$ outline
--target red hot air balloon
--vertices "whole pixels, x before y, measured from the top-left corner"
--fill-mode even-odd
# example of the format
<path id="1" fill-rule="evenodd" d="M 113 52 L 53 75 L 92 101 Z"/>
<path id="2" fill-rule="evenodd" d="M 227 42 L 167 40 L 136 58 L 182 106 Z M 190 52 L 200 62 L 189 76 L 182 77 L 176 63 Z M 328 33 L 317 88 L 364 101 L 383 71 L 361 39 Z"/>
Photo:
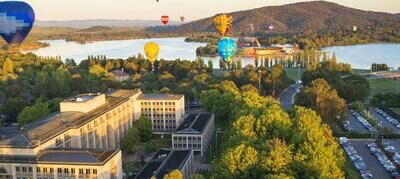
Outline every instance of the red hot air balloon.
<path id="1" fill-rule="evenodd" d="M 164 16 L 161 17 L 161 22 L 165 25 L 167 25 L 169 21 L 169 16 L 164 15 Z"/>

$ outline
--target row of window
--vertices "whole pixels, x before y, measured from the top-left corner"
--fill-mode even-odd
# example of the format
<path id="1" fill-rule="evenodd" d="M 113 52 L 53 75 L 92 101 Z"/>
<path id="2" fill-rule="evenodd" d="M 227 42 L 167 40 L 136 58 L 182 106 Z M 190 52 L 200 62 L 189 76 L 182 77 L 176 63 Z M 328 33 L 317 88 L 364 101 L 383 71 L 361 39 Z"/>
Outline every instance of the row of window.
<path id="1" fill-rule="evenodd" d="M 174 118 L 177 116 L 174 114 L 163 114 L 165 115 L 161 114 L 153 114 L 153 117 L 160 118 L 164 116 L 167 118 Z M 145 114 L 141 114 L 146 117 L 151 118 L 151 114 L 149 114 L 143 113 Z"/>
<path id="2" fill-rule="evenodd" d="M 174 136 L 174 140 L 185 141 L 186 141 L 186 138 L 187 138 L 188 141 L 197 141 L 195 140 L 200 141 L 201 141 L 201 137 L 179 137 Z"/>
<path id="3" fill-rule="evenodd" d="M 141 102 L 141 105 L 151 105 L 151 103 L 153 103 L 153 105 L 162 105 L 163 103 L 163 102 Z M 164 104 L 167 105 L 175 105 L 175 102 L 164 102 Z"/>
<path id="4" fill-rule="evenodd" d="M 75 168 L 57 168 L 57 173 L 62 174 L 62 173 L 67 174 L 74 174 L 76 173 Z M 97 169 L 83 169 L 81 168 L 77 171 L 79 171 L 79 174 L 84 174 L 88 175 L 91 174 L 96 175 L 97 173 Z M 38 174 L 39 173 L 54 173 L 54 169 L 53 168 L 49 168 L 43 167 L 45 168 L 38 167 L 36 169 Z M 16 167 L 17 173 L 20 167 Z M 30 168 L 31 171 L 32 169 L 32 167 L 28 167 Z M 24 168 L 23 166 L 22 168 Z"/>
<path id="5" fill-rule="evenodd" d="M 161 126 L 157 125 L 152 127 L 154 128 L 152 129 L 156 130 L 160 130 L 164 129 L 164 126 Z M 165 126 L 166 131 L 167 130 L 171 130 L 176 128 L 176 126 Z"/>
<path id="6" fill-rule="evenodd" d="M 157 120 L 153 120 L 153 123 L 163 123 L 165 121 L 165 123 L 170 124 L 168 123 L 175 124 L 176 122 L 176 120 Z"/>
<path id="7" fill-rule="evenodd" d="M 185 147 L 192 148 L 201 148 L 201 144 L 187 144 L 189 145 L 183 144 L 174 144 L 174 148 L 187 148 Z"/>
<path id="8" fill-rule="evenodd" d="M 141 108 L 141 111 L 144 112 L 151 112 L 152 110 L 153 109 L 153 111 L 159 112 L 163 112 L 164 110 L 166 111 L 175 112 L 175 108 L 145 108 Z"/>

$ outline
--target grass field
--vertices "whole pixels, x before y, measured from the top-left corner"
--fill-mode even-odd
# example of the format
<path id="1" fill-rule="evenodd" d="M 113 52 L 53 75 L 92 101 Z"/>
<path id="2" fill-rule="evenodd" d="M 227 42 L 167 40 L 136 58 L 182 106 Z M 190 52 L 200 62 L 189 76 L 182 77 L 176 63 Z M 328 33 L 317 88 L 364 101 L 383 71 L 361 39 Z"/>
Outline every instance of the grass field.
<path id="1" fill-rule="evenodd" d="M 397 81 L 389 79 L 371 79 L 370 82 L 370 96 L 373 96 L 380 93 L 396 92 L 400 92 L 400 81 Z"/>
<path id="2" fill-rule="evenodd" d="M 390 108 L 391 110 L 400 115 L 400 108 Z"/>

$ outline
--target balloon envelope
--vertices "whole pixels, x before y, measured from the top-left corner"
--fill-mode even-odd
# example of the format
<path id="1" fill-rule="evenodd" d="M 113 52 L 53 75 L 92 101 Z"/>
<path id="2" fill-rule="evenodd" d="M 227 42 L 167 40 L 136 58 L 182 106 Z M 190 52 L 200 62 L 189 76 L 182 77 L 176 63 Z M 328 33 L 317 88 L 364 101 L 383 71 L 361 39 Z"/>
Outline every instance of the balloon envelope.
<path id="1" fill-rule="evenodd" d="M 181 22 L 184 22 L 185 18 L 186 17 L 182 16 L 180 18 Z"/>
<path id="2" fill-rule="evenodd" d="M 236 54 L 237 48 L 237 46 L 235 42 L 232 38 L 226 37 L 223 38 L 222 37 L 218 43 L 217 48 L 218 55 L 219 54 L 224 61 L 230 61 L 232 57 Z"/>
<path id="3" fill-rule="evenodd" d="M 160 48 L 158 44 L 155 42 L 149 42 L 145 44 L 144 49 L 145 54 L 151 63 L 154 63 L 156 60 L 158 56 Z"/>
<path id="4" fill-rule="evenodd" d="M 161 21 L 165 26 L 167 24 L 169 20 L 169 16 L 164 15 L 164 16 L 161 17 Z"/>
<path id="5" fill-rule="evenodd" d="M 213 19 L 215 28 L 217 31 L 221 36 L 225 36 L 230 30 L 232 26 L 233 18 L 232 16 L 225 14 L 216 14 Z"/>
<path id="6" fill-rule="evenodd" d="M 0 34 L 3 38 L 8 44 L 19 44 L 23 42 L 31 30 L 35 19 L 35 15 L 33 10 L 31 6 L 25 2 L 15 1 L 5 1 L 0 3 Z"/>

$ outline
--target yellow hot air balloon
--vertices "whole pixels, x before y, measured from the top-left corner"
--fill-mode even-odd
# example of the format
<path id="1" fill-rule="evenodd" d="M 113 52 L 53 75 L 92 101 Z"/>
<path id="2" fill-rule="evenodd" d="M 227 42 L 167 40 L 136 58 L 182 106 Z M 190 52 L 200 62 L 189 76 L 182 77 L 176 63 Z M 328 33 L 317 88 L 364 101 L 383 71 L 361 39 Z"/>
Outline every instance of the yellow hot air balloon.
<path id="1" fill-rule="evenodd" d="M 146 43 L 144 47 L 144 51 L 147 57 L 151 63 L 154 63 L 156 60 L 158 56 L 160 48 L 158 44 L 155 42 L 150 42 Z"/>
<path id="2" fill-rule="evenodd" d="M 230 30 L 232 26 L 233 18 L 233 17 L 227 14 L 216 14 L 213 19 L 215 27 L 218 32 L 221 36 L 225 36 Z"/>

